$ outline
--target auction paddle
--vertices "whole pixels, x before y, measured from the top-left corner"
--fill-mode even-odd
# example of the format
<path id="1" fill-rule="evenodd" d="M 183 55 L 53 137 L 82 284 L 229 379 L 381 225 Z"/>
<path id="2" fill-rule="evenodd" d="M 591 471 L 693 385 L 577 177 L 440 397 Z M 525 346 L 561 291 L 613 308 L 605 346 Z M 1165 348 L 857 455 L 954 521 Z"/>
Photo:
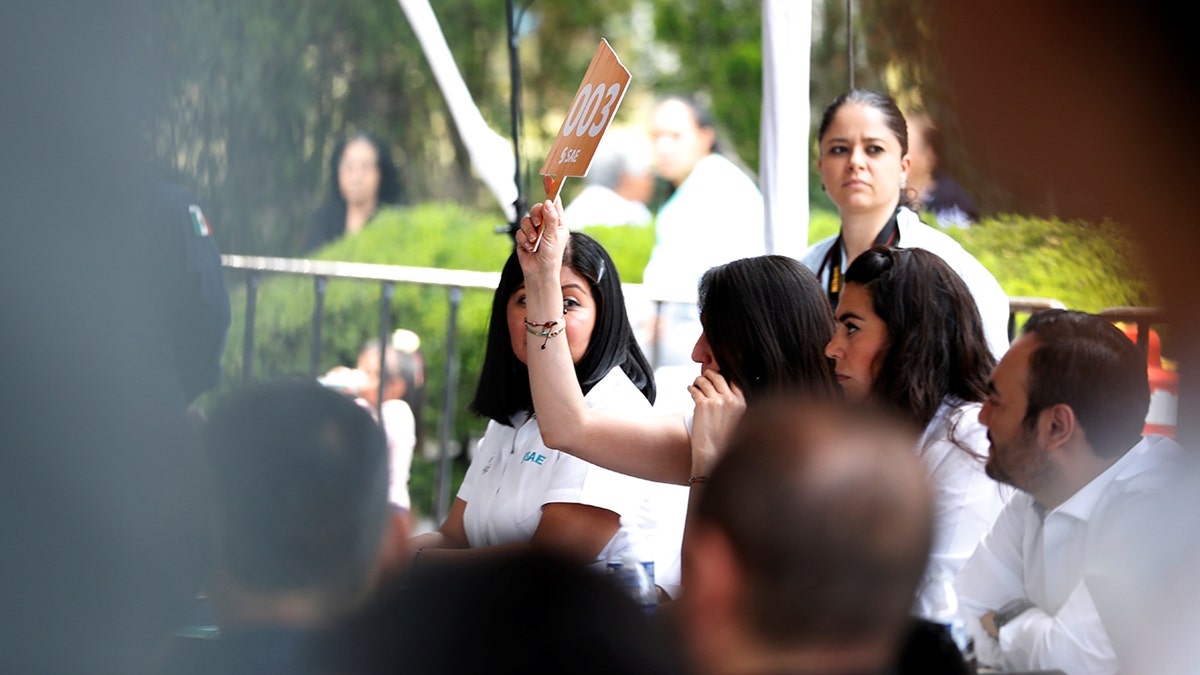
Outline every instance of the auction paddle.
<path id="1" fill-rule="evenodd" d="M 547 199 L 553 200 L 557 197 L 566 178 L 570 176 L 582 177 L 586 176 L 597 147 L 618 109 L 627 89 L 631 76 L 607 41 L 602 38 L 540 172 L 543 178 Z M 539 226 L 532 251 L 536 252 L 542 238 L 543 226 Z"/>

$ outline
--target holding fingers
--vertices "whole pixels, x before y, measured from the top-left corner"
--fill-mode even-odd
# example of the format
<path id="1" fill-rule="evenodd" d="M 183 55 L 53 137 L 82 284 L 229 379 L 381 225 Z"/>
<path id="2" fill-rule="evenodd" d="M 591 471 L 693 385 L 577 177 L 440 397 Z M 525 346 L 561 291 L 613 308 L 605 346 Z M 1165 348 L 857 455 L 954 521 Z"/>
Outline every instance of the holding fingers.
<path id="1" fill-rule="evenodd" d="M 729 382 L 716 370 L 706 369 L 688 389 L 695 403 L 695 410 L 691 436 L 692 458 L 692 476 L 707 476 L 722 455 L 734 430 L 744 414 L 746 406 L 744 395 L 738 386 Z"/>

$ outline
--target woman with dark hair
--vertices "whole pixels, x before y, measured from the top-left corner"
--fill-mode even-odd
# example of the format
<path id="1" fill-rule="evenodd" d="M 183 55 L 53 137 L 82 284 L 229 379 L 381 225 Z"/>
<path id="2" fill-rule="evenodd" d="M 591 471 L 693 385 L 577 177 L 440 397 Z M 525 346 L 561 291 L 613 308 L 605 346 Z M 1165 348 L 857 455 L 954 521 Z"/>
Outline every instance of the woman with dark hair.
<path id="1" fill-rule="evenodd" d="M 688 485 L 704 478 L 745 406 L 772 392 L 799 392 L 822 396 L 836 392 L 829 362 L 821 351 L 833 333 L 832 313 L 816 278 L 798 262 L 781 256 L 761 256 L 739 260 L 708 270 L 700 283 L 700 317 L 703 331 L 692 352 L 692 359 L 701 365 L 702 373 L 689 389 L 696 404 L 694 418 L 677 415 L 616 416 L 589 409 L 569 373 L 568 353 L 562 344 L 549 343 L 529 360 L 532 395 L 544 441 L 550 446 L 620 472 L 655 481 Z M 568 235 L 556 204 L 546 202 L 534 206 L 517 235 L 518 255 L 525 270 L 528 311 L 539 319 L 561 302 L 559 273 L 562 246 L 581 235 Z M 544 235 L 537 253 L 529 251 L 536 236 L 533 223 L 544 223 Z"/>
<path id="2" fill-rule="evenodd" d="M 846 268 L 862 253 L 874 245 L 928 250 L 946 262 L 964 281 L 979 310 L 990 349 L 997 359 L 1008 349 L 1008 297 L 990 272 L 950 237 L 921 222 L 904 197 L 910 162 L 906 119 L 890 97 L 870 90 L 853 90 L 838 97 L 823 113 L 818 132 L 819 151 L 817 167 L 825 190 L 837 208 L 842 222 L 840 232 L 812 246 L 802 259 L 827 288 L 831 305 L 837 306 Z"/>
<path id="3" fill-rule="evenodd" d="M 530 389 L 528 363 L 550 347 L 561 348 L 576 377 L 571 378 L 589 406 L 623 416 L 649 413 L 655 394 L 652 371 L 635 340 L 627 317 L 620 279 L 609 254 L 592 238 L 577 234 L 567 248 L 555 312 L 545 314 L 527 309 L 525 280 L 515 253 L 507 261 L 494 297 L 484 364 L 471 410 L 491 419 L 448 516 L 438 531 L 418 536 L 411 542 L 419 560 L 466 553 L 434 549 L 469 549 L 530 544 L 558 550 L 587 563 L 604 560 L 623 519 L 635 524 L 642 532 L 656 532 L 656 583 L 668 589 L 677 585 L 679 544 L 683 522 L 668 522 L 658 516 L 671 498 L 665 487 L 610 471 L 544 445 Z M 675 494 L 676 511 L 682 512 L 686 498 Z"/>
<path id="4" fill-rule="evenodd" d="M 952 581 L 990 528 L 1012 492 L 986 476 L 984 469 L 989 443 L 986 430 L 977 417 L 988 394 L 990 374 L 996 362 L 987 346 L 979 313 L 964 282 L 943 260 L 928 251 L 877 246 L 864 252 L 847 268 L 836 314 L 839 326 L 825 353 L 836 362 L 836 377 L 849 401 L 881 406 L 925 430 L 916 448 L 928 471 L 935 491 L 935 536 L 925 591 L 919 599 L 918 613 L 930 617 L 937 584 L 928 583 L 946 574 Z"/>
<path id="5" fill-rule="evenodd" d="M 395 204 L 401 201 L 398 172 L 387 145 L 368 133 L 359 131 L 340 142 L 335 148 L 330 161 L 330 193 L 311 218 L 304 245 L 304 251 L 309 252 L 346 234 L 355 234 L 363 228 L 383 204 Z"/>

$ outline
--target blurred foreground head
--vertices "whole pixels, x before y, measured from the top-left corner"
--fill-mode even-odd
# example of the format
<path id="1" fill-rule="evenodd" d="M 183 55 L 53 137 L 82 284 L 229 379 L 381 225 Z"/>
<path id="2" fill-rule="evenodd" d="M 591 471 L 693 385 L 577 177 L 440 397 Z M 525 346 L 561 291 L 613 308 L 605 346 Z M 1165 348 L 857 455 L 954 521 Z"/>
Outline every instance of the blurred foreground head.
<path id="1" fill-rule="evenodd" d="M 373 673 L 406 673 L 414 675 L 569 673 L 576 675 L 681 675 L 685 672 L 674 639 L 661 621 L 651 622 L 624 592 L 604 577 L 554 553 L 534 550 L 503 551 L 490 558 L 415 569 L 407 587 L 391 587 L 331 635 L 330 656 L 341 666 L 332 672 Z"/>
<path id="2" fill-rule="evenodd" d="M 214 595 L 221 624 L 257 624 L 318 625 L 354 606 L 368 589 L 376 573 L 388 514 L 388 458 L 385 437 L 368 412 L 348 398 L 313 382 L 292 382 L 267 385 L 244 391 L 226 401 L 212 416 L 205 438 L 214 478 L 218 579 Z"/>
<path id="3" fill-rule="evenodd" d="M 926 562 L 931 539 L 931 499 L 921 467 L 912 450 L 916 438 L 910 430 L 871 413 L 851 412 L 840 405 L 787 399 L 750 409 L 727 453 L 703 490 L 684 554 L 686 634 L 696 663 L 715 673 L 747 669 L 813 672 L 870 672 L 892 661 Z"/>

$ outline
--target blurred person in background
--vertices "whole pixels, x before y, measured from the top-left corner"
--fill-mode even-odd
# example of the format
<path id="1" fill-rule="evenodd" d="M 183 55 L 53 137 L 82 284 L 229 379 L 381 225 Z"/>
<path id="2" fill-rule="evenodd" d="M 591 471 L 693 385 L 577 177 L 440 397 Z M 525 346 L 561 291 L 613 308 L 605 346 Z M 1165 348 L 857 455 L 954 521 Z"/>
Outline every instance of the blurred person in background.
<path id="1" fill-rule="evenodd" d="M 367 132 L 358 131 L 339 143 L 335 148 L 330 161 L 330 193 L 311 218 L 304 242 L 304 252 L 310 252 L 345 235 L 352 235 L 362 230 L 382 205 L 401 203 L 401 194 L 397 168 L 387 144 Z"/>
<path id="2" fill-rule="evenodd" d="M 566 206 L 564 217 L 576 227 L 628 225 L 642 227 L 650 224 L 653 217 L 647 206 L 653 195 L 654 180 L 649 142 L 642 136 L 632 132 L 610 129 L 604 136 L 590 165 L 583 190 Z"/>
<path id="3" fill-rule="evenodd" d="M 719 264 L 766 253 L 763 198 L 753 178 L 723 154 L 712 114 L 692 98 L 666 97 L 656 106 L 650 122 L 656 172 L 673 187 L 670 196 L 659 210 L 655 222 L 656 243 L 644 271 L 643 283 L 648 294 L 677 301 L 667 305 L 648 341 L 649 352 L 657 355 L 654 367 L 684 365 L 690 369 L 690 351 L 702 330 L 696 308 L 692 300 L 703 272 Z"/>
<path id="4" fill-rule="evenodd" d="M 979 219 L 979 212 L 966 190 L 946 173 L 943 160 L 944 150 L 941 131 L 927 114 L 917 113 L 907 116 L 909 135 L 909 155 L 912 161 L 908 174 L 907 190 L 915 191 L 916 197 L 915 201 L 921 205 L 922 211 L 931 213 L 935 216 L 940 227 L 968 227 Z"/>

